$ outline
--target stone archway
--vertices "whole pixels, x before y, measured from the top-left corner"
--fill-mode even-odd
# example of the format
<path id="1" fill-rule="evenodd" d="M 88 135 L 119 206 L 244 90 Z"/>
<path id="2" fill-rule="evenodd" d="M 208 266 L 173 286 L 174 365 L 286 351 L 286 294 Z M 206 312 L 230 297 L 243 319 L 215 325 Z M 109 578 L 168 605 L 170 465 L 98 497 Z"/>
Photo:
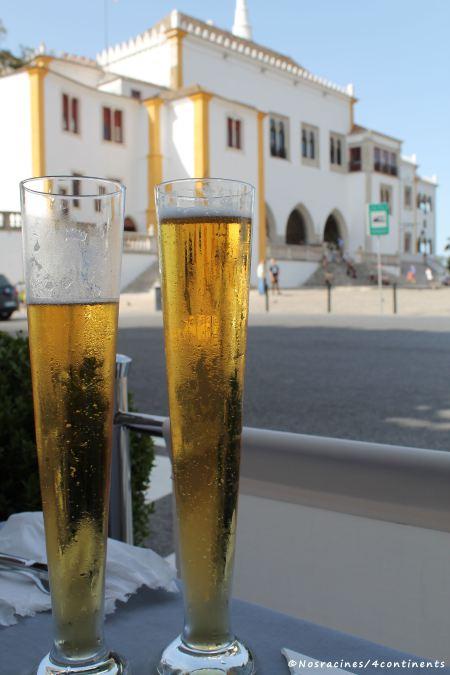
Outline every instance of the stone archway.
<path id="1" fill-rule="evenodd" d="M 329 215 L 325 223 L 323 235 L 323 242 L 337 246 L 340 239 L 343 243 L 344 241 L 344 247 L 348 242 L 348 237 L 346 225 L 342 215 L 339 211 L 335 209 Z"/>
<path id="2" fill-rule="evenodd" d="M 128 232 L 136 232 L 137 228 L 136 224 L 134 220 L 131 216 L 126 216 L 124 220 L 124 230 Z"/>
<path id="3" fill-rule="evenodd" d="M 310 241 L 313 237 L 313 228 L 311 216 L 305 207 L 300 204 L 292 210 L 288 218 L 286 228 L 285 243 L 288 245 L 305 245 L 312 242 Z"/>
<path id="4" fill-rule="evenodd" d="M 305 245 L 307 242 L 307 236 L 306 225 L 303 217 L 298 210 L 294 209 L 289 216 L 286 228 L 286 244 L 291 245 Z"/>

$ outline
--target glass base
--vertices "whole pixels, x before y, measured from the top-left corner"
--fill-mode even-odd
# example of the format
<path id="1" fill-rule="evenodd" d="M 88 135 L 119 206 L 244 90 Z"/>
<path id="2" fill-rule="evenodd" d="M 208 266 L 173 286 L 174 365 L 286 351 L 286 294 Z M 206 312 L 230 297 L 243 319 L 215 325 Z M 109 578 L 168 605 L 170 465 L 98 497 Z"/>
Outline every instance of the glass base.
<path id="1" fill-rule="evenodd" d="M 180 635 L 164 650 L 157 671 L 159 675 L 253 675 L 256 671 L 252 654 L 241 642 L 235 640 L 226 645 L 222 649 L 215 651 L 196 650 L 186 645 Z"/>
<path id="2" fill-rule="evenodd" d="M 37 671 L 36 675 L 128 675 L 132 674 L 126 662 L 116 653 L 110 652 L 107 656 L 99 661 L 87 661 L 83 663 L 63 664 L 54 662 L 49 654 L 42 660 Z"/>

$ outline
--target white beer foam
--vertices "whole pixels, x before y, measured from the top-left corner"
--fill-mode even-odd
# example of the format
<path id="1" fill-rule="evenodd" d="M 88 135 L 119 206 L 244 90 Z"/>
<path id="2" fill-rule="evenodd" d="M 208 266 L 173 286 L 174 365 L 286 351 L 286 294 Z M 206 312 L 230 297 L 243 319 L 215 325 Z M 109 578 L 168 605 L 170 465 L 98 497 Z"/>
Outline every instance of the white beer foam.
<path id="1" fill-rule="evenodd" d="M 229 205 L 216 205 L 209 207 L 204 207 L 200 208 L 196 205 L 180 207 L 166 206 L 159 207 L 158 212 L 160 221 L 186 220 L 212 218 L 225 218 L 229 220 L 241 220 L 242 218 L 251 219 L 252 215 L 251 208 L 239 210 Z"/>

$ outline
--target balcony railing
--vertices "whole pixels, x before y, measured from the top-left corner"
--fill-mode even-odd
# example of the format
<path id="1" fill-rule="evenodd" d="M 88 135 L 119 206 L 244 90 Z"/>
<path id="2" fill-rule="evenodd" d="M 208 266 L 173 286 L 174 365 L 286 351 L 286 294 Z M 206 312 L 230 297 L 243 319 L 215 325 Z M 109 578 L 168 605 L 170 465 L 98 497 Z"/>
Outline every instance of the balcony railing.
<path id="1" fill-rule="evenodd" d="M 0 211 L 0 230 L 21 230 L 21 216 L 20 212 L 6 211 Z"/>
<path id="2" fill-rule="evenodd" d="M 374 170 L 376 171 L 387 175 L 396 176 L 398 175 L 398 171 L 397 166 L 386 164 L 382 162 L 376 161 L 374 163 Z"/>
<path id="3" fill-rule="evenodd" d="M 362 161 L 360 160 L 350 160 L 349 163 L 349 171 L 352 172 L 361 171 L 362 169 Z"/>
<path id="4" fill-rule="evenodd" d="M 157 249 L 155 237 L 152 237 L 146 234 L 131 232 L 125 232 L 124 234 L 123 251 L 127 253 L 156 253 Z"/>
<path id="5" fill-rule="evenodd" d="M 123 251 L 126 253 L 157 253 L 157 248 L 156 239 L 146 234 L 124 231 Z M 0 231 L 20 231 L 22 225 L 20 212 L 6 211 L 0 211 Z"/>
<path id="6" fill-rule="evenodd" d="M 302 261 L 319 262 L 323 254 L 323 250 L 321 245 L 308 244 L 302 245 L 296 245 L 280 243 L 268 243 L 267 248 L 267 257 L 269 258 L 273 257 L 279 260 L 287 260 Z"/>

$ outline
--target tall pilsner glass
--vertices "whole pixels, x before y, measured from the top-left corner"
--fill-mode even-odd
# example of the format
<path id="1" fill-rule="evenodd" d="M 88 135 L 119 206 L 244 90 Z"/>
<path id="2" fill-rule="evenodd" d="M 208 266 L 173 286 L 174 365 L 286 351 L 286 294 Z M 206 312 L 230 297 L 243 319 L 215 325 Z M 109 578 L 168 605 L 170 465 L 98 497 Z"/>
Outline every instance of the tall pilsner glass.
<path id="1" fill-rule="evenodd" d="M 230 627 L 229 608 L 235 542 L 242 420 L 242 400 L 245 362 L 251 247 L 251 226 L 254 196 L 253 186 L 235 181 L 212 179 L 167 182 L 157 187 L 156 196 L 158 214 L 166 357 L 171 427 L 174 485 L 178 521 L 180 565 L 184 589 L 185 622 L 182 635 L 165 649 L 159 665 L 159 673 L 166 675 L 195 673 L 248 675 L 254 672 L 253 659 L 247 648 L 234 637 Z"/>
<path id="2" fill-rule="evenodd" d="M 54 624 L 54 646 L 37 670 L 40 675 L 126 673 L 126 667 L 120 658 L 106 649 L 103 637 L 105 567 L 110 476 L 115 358 L 123 226 L 124 188 L 117 183 L 94 178 L 42 177 L 21 182 L 24 259 L 36 434 Z"/>

